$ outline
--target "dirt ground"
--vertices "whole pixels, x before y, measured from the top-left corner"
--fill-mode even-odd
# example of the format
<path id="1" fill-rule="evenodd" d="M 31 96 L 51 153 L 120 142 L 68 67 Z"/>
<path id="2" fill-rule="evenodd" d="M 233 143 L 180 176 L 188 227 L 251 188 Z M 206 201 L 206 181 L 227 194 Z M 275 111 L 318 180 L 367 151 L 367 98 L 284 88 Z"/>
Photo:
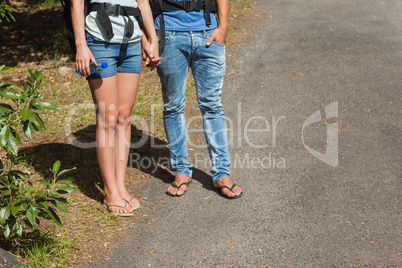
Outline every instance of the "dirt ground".
<path id="1" fill-rule="evenodd" d="M 41 222 L 42 231 L 49 231 L 61 239 L 68 239 L 78 246 L 72 250 L 74 257 L 67 261 L 68 267 L 80 267 L 108 255 L 110 251 L 130 229 L 136 229 L 137 216 L 125 218 L 117 218 L 110 215 L 102 206 L 103 196 L 102 183 L 94 149 L 80 149 L 71 144 L 62 130 L 64 121 L 59 119 L 58 112 L 49 112 L 43 116 L 49 131 L 34 134 L 32 139 L 24 143 L 20 152 L 35 156 L 34 160 L 26 165 L 19 167 L 28 175 L 27 180 L 34 181 L 50 177 L 49 169 L 55 160 L 60 160 L 63 168 L 77 167 L 76 171 L 70 175 L 75 178 L 78 190 L 67 197 L 69 201 L 68 207 L 70 214 L 60 214 L 63 223 L 63 227 L 57 227 L 46 221 Z M 49 81 L 42 91 L 45 100 L 50 101 L 61 107 L 66 107 L 72 100 L 81 99 L 81 91 L 70 89 L 85 82 L 73 74 L 59 75 L 60 67 L 74 67 L 73 59 L 65 37 L 61 12 L 61 6 L 34 6 L 25 3 L 12 1 L 12 5 L 20 11 L 15 15 L 16 23 L 2 23 L 2 33 L 0 37 L 0 64 L 19 68 L 3 76 L 2 80 L 21 87 L 28 76 L 26 69 L 40 70 Z M 251 35 L 258 19 L 258 11 L 253 8 L 253 2 L 249 0 L 241 1 L 231 0 L 230 25 L 227 41 L 227 55 L 231 54 L 231 48 L 240 44 Z M 136 192 L 136 186 L 154 178 L 151 171 L 129 166 L 127 174 L 127 186 L 135 197 L 144 200 L 144 192 Z M 155 94 L 156 102 L 161 102 L 159 83 L 156 73 L 143 68 L 139 90 Z M 94 141 L 95 130 L 93 121 L 76 123 L 74 135 L 81 141 Z M 199 111 L 196 102 L 193 85 L 190 80 L 186 112 L 187 116 L 199 115 Z M 158 143 L 166 145 L 161 118 L 156 120 L 156 130 L 147 134 L 152 135 Z M 149 155 L 168 156 L 167 148 L 155 151 L 148 142 L 141 150 L 135 151 L 140 155 Z M 142 135 L 142 131 L 138 125 L 132 125 L 133 141 Z M 142 100 L 137 97 L 137 106 L 148 106 L 149 99 Z M 17 249 L 9 245 L 1 245 L 15 254 Z M 191 138 L 202 142 L 204 138 L 202 134 Z M 164 170 L 167 176 L 173 177 L 169 171 Z M 6 158 L 4 151 L 0 155 L 2 159 Z M 90 101 L 88 96 L 84 101 Z"/>

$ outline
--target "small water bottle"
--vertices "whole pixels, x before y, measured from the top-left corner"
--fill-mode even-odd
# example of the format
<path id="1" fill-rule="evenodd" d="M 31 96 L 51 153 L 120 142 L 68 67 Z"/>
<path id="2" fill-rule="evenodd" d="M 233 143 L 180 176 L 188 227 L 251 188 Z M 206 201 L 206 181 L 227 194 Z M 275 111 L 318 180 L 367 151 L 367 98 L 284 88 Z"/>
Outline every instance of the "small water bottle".
<path id="1" fill-rule="evenodd" d="M 107 62 L 103 62 L 99 65 L 104 69 L 108 67 L 108 63 Z M 81 76 L 81 72 L 80 74 L 76 69 L 75 72 L 77 76 Z M 91 65 L 94 63 L 90 62 Z"/>

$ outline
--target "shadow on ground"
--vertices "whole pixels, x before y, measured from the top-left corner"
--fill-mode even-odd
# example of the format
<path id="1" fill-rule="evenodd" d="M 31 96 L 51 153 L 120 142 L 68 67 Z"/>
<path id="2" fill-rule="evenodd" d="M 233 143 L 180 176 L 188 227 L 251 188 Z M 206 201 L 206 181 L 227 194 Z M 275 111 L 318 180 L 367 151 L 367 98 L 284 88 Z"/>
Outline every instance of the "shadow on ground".
<path id="1" fill-rule="evenodd" d="M 40 5 L 32 6 L 32 3 L 28 4 L 12 1 L 10 5 L 19 11 L 12 14 L 15 18 L 15 22 L 8 22 L 5 20 L 1 23 L 1 27 L 0 44 L 1 64 L 12 67 L 16 67 L 20 63 L 36 62 L 45 59 L 51 60 L 63 55 L 67 55 L 72 52 L 68 44 L 65 32 L 64 23 L 62 16 L 62 8 L 60 3 L 53 7 L 44 9 Z"/>
<path id="2" fill-rule="evenodd" d="M 52 174 L 50 170 L 56 160 L 61 161 L 61 170 L 63 169 L 76 167 L 76 169 L 66 175 L 73 177 L 80 191 L 88 197 L 99 202 L 103 201 L 103 182 L 101 177 L 96 154 L 95 143 L 95 137 L 96 125 L 90 125 L 72 134 L 74 135 L 73 144 L 61 143 L 47 143 L 25 148 L 20 152 L 23 154 L 34 156 L 28 163 L 47 180 L 52 179 Z M 168 184 L 174 180 L 174 176 L 168 161 L 169 157 L 169 151 L 165 142 L 157 138 L 149 136 L 132 125 L 131 128 L 132 133 L 131 144 L 139 143 L 141 139 L 147 141 L 139 148 L 131 148 L 127 167 L 139 170 Z M 205 189 L 214 190 L 211 183 L 211 176 L 199 169 L 194 169 L 193 174 L 193 178 L 202 184 Z M 159 145 L 156 149 L 154 145 Z"/>

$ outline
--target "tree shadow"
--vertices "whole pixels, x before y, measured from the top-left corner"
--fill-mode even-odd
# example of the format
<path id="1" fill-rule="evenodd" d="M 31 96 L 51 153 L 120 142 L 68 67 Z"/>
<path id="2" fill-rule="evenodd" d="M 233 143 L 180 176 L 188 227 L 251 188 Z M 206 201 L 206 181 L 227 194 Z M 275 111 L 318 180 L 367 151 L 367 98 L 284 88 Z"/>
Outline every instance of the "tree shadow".
<path id="1" fill-rule="evenodd" d="M 61 169 L 77 167 L 75 170 L 67 174 L 75 179 L 75 183 L 81 192 L 88 197 L 101 203 L 104 197 L 103 190 L 103 182 L 101 177 L 96 154 L 95 143 L 95 137 L 96 125 L 90 125 L 80 130 L 69 135 L 69 138 L 73 143 L 45 143 L 25 148 L 21 150 L 21 154 L 35 156 L 27 162 L 45 179 L 49 181 L 52 177 L 51 168 L 56 159 L 61 162 Z M 158 179 L 167 184 L 173 182 L 174 176 L 169 163 L 169 151 L 166 143 L 162 140 L 148 135 L 131 124 L 132 137 L 131 135 L 131 144 L 142 145 L 131 149 L 128 163 L 128 167 L 137 169 Z M 203 187 L 209 190 L 214 190 L 211 183 L 211 176 L 196 167 L 193 171 L 193 179 L 201 183 Z"/>

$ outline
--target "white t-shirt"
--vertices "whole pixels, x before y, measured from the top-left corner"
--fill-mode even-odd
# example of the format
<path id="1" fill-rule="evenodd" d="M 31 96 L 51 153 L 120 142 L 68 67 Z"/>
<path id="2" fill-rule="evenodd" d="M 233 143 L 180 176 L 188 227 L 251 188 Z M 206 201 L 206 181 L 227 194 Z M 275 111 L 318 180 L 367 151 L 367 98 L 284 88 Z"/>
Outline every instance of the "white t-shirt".
<path id="1" fill-rule="evenodd" d="M 130 39 L 124 36 L 125 32 L 125 28 L 127 24 L 128 18 L 124 16 L 114 16 L 113 14 L 109 14 L 109 19 L 110 19 L 114 35 L 109 41 L 106 36 L 106 32 L 97 17 L 97 13 L 98 12 L 94 11 L 89 13 L 85 20 L 85 28 L 87 32 L 96 37 L 102 40 L 112 43 L 126 43 L 139 41 L 141 38 L 141 34 L 140 27 L 137 21 L 134 16 L 130 16 L 130 17 L 134 24 L 134 30 L 133 34 Z M 105 1 L 93 0 L 90 2 L 96 2 L 101 3 L 106 2 L 112 4 L 118 4 L 124 6 L 137 7 L 137 3 L 136 0 L 111 0 Z"/>

